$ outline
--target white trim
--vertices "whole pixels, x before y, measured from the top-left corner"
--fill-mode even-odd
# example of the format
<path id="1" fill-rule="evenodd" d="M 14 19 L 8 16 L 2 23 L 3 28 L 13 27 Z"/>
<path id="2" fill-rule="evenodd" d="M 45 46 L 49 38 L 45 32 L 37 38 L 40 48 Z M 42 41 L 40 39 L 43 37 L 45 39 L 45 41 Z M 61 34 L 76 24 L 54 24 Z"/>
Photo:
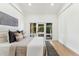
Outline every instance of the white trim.
<path id="1" fill-rule="evenodd" d="M 63 45 L 65 46 L 74 52 L 78 54 L 79 54 L 79 51 L 77 51 L 73 48 L 68 45 Z"/>
<path id="2" fill-rule="evenodd" d="M 60 43 L 64 45 L 64 43 L 60 40 L 58 40 Z"/>
<path id="3" fill-rule="evenodd" d="M 73 4 L 71 3 L 67 3 L 59 12 L 57 15 L 59 16 L 61 14 L 66 10 Z"/>
<path id="4" fill-rule="evenodd" d="M 76 53 L 79 54 L 79 52 L 77 51 L 73 48 L 65 44 L 61 41 L 59 40 L 60 43 L 71 50 Z"/>

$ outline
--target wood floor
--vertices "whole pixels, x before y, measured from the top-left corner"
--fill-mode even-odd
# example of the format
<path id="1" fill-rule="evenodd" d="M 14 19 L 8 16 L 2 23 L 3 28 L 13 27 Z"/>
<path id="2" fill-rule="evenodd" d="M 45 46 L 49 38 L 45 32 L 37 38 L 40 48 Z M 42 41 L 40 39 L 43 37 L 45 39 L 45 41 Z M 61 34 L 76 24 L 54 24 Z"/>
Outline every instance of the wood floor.
<path id="1" fill-rule="evenodd" d="M 55 41 L 50 41 L 50 42 L 56 50 L 59 55 L 62 56 L 79 56 L 79 55 L 74 52 L 60 43 L 61 42 Z"/>

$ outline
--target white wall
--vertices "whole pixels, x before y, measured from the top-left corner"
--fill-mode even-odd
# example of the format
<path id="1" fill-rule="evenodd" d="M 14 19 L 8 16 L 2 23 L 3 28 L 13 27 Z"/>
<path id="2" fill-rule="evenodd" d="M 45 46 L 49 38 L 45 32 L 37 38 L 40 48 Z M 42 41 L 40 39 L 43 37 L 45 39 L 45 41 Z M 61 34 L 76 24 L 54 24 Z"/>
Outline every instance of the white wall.
<path id="1" fill-rule="evenodd" d="M 58 38 L 59 36 L 59 41 L 74 51 L 79 54 L 79 4 L 72 4 L 69 8 L 64 11 L 59 17 L 59 21 L 58 19 L 59 23 L 58 26 L 59 24 L 59 33 L 58 31 L 59 35 Z"/>
<path id="2" fill-rule="evenodd" d="M 0 30 L 5 30 L 3 31 L 10 29 L 14 30 L 15 29 L 23 30 L 23 16 L 14 8 L 9 4 L 7 3 L 3 3 L 1 4 L 0 2 L 0 11 L 4 12 L 5 13 L 18 19 L 18 27 L 7 26 L 5 25 L 0 25 Z"/>
<path id="3" fill-rule="evenodd" d="M 27 34 L 30 34 L 30 23 L 34 22 L 38 22 L 36 23 L 40 22 L 44 23 L 49 22 L 53 23 L 53 28 L 52 26 L 53 30 L 52 28 L 53 34 L 53 39 L 57 39 L 58 35 L 58 33 L 57 29 L 58 27 L 57 26 L 58 22 L 57 24 L 58 20 L 57 22 L 57 16 L 56 15 L 48 14 L 49 15 L 43 14 L 28 14 L 25 18 L 25 30 Z"/>

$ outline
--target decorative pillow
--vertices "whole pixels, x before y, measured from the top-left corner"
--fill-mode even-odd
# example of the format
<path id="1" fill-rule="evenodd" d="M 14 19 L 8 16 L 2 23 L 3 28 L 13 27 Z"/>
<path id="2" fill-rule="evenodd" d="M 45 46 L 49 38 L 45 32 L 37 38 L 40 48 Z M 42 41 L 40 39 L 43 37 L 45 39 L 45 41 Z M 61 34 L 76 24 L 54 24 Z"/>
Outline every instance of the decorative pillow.
<path id="1" fill-rule="evenodd" d="M 9 42 L 11 43 L 16 41 L 15 32 L 10 31 L 8 32 L 9 36 Z"/>
<path id="2" fill-rule="evenodd" d="M 23 34 L 21 33 L 16 32 L 15 34 L 16 38 L 16 42 L 17 41 L 23 40 Z"/>

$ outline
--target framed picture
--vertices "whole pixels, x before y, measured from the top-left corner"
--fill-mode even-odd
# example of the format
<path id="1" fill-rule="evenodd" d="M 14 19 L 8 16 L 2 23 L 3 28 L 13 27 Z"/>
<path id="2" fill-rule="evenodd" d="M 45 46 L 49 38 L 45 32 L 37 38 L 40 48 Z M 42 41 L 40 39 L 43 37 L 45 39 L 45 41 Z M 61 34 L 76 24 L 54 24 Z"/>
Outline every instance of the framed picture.
<path id="1" fill-rule="evenodd" d="M 0 11 L 0 25 L 4 25 L 11 26 L 18 26 L 18 19 L 9 15 L 5 13 Z"/>

